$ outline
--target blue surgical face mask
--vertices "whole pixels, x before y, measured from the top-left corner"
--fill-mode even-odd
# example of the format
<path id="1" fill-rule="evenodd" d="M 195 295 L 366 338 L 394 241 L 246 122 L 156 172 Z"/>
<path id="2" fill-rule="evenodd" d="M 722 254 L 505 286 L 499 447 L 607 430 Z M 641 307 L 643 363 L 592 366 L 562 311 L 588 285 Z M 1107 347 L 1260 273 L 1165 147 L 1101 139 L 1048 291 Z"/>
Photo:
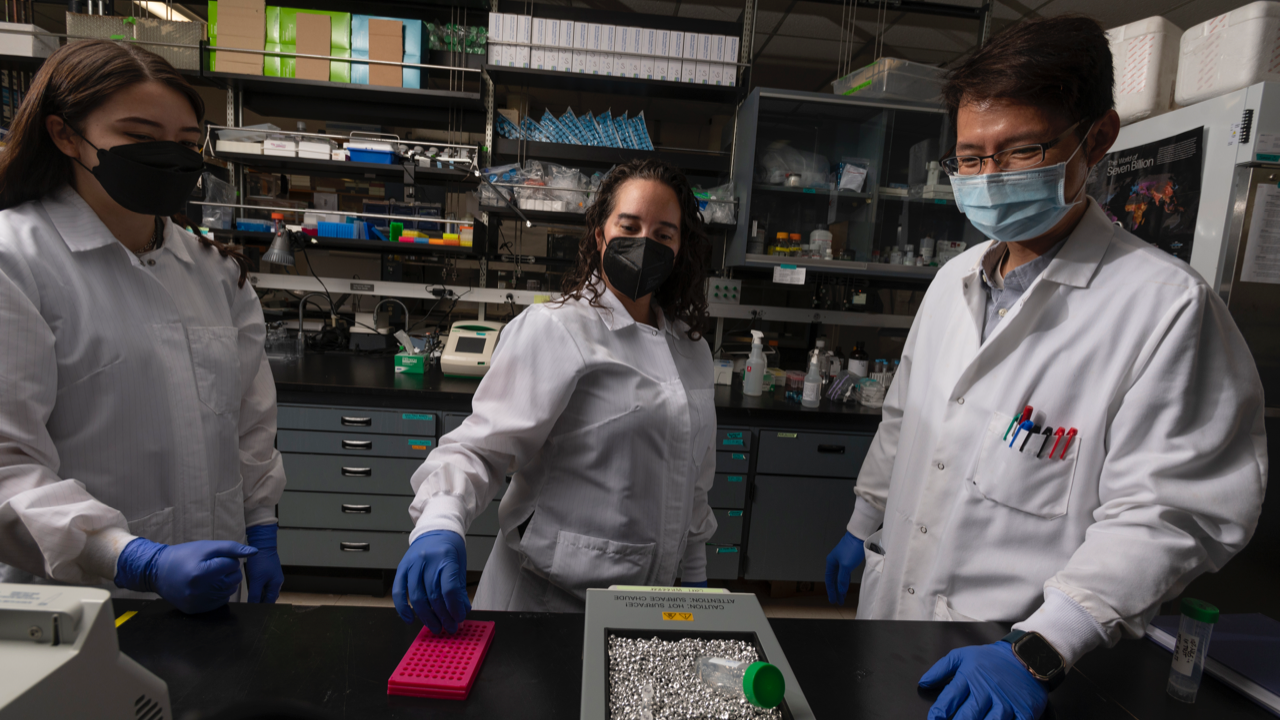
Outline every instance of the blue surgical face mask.
<path id="1" fill-rule="evenodd" d="M 1003 242 L 1020 242 L 1040 236 L 1057 225 L 1084 194 L 1084 185 L 1069 203 L 1064 196 L 1067 165 L 1084 144 L 1083 139 L 1068 160 L 1049 167 L 1038 167 L 1025 170 L 966 176 L 952 176 L 950 180 L 957 205 L 976 229 L 988 237 Z"/>

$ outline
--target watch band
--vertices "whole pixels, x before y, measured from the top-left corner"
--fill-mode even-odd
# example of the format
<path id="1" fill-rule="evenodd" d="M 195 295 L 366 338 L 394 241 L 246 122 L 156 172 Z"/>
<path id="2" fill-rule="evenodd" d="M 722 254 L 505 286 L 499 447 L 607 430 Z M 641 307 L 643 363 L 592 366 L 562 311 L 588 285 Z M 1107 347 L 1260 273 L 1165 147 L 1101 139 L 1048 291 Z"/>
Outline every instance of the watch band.
<path id="1" fill-rule="evenodd" d="M 1029 673 L 1050 692 L 1056 690 L 1066 678 L 1065 660 L 1061 660 L 1059 668 L 1047 677 L 1040 677 L 1026 662 L 1018 653 L 1017 643 L 1029 634 L 1025 631 L 1013 630 L 1000 641 L 1010 643 L 1014 655 Z M 1043 638 L 1037 634 L 1040 639 L 1048 644 Z"/>

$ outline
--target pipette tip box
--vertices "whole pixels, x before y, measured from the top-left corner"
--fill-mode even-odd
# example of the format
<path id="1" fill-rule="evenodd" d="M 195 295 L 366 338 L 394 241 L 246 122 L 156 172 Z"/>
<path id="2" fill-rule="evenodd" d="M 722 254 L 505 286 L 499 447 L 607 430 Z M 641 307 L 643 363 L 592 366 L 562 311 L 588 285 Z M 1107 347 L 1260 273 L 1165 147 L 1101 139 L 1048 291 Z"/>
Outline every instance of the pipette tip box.
<path id="1" fill-rule="evenodd" d="M 415 640 L 388 681 L 388 695 L 461 700 L 468 697 L 492 641 L 494 630 L 494 622 L 467 620 L 460 624 L 456 634 L 436 636 L 424 627 Z"/>

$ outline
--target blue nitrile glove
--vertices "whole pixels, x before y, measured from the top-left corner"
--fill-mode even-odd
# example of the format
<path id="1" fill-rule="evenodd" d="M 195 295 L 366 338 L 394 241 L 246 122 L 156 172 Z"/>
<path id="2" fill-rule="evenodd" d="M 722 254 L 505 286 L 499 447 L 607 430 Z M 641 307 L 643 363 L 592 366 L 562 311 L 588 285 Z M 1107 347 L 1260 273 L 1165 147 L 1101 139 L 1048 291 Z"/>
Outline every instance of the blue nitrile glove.
<path id="1" fill-rule="evenodd" d="M 392 595 L 397 612 L 406 623 L 412 623 L 415 613 L 433 634 L 454 633 L 471 609 L 466 590 L 466 550 L 464 538 L 455 532 L 446 530 L 434 530 L 421 535 L 411 545 L 399 564 L 393 585 Z"/>
<path id="2" fill-rule="evenodd" d="M 248 602 L 273 604 L 278 599 L 284 578 L 277 550 L 277 523 L 270 523 L 247 528 L 247 540 L 249 545 L 260 551 L 246 560 L 246 571 L 248 582 Z"/>
<path id="3" fill-rule="evenodd" d="M 206 612 L 225 605 L 232 594 L 238 591 L 242 579 L 239 558 L 250 557 L 258 553 L 257 549 L 229 541 L 194 541 L 170 546 L 152 542 L 143 538 L 136 538 L 127 545 L 118 558 L 115 585 L 140 592 L 155 592 L 183 612 L 190 614 Z"/>
<path id="4" fill-rule="evenodd" d="M 853 570 L 863 564 L 865 557 L 864 542 L 847 532 L 837 545 L 827 556 L 826 563 L 825 583 L 830 603 L 838 605 L 844 605 Z"/>
<path id="5" fill-rule="evenodd" d="M 697 582 L 690 582 L 682 581 L 680 586 L 687 587 L 708 588 L 708 580 Z"/>
<path id="6" fill-rule="evenodd" d="M 928 714 L 928 720 L 946 720 L 953 717 L 957 720 L 1037 720 L 1046 709 L 1049 692 L 1021 663 L 1013 653 L 1011 645 L 1005 642 L 997 642 L 989 645 L 969 646 L 953 650 L 923 675 L 919 682 L 921 687 L 932 688 L 947 684 Z"/>

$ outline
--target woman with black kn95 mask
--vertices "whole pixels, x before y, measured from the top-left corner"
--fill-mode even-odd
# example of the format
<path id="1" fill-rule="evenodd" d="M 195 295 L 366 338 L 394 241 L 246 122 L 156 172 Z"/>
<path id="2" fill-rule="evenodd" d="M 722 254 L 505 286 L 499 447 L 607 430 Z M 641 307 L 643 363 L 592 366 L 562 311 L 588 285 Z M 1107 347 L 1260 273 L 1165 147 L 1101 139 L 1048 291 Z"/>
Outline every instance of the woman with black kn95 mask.
<path id="1" fill-rule="evenodd" d="M 618 585 L 706 585 L 705 543 L 717 526 L 706 499 L 714 477 L 713 437 L 716 425 L 710 348 L 702 336 L 707 316 L 704 285 L 710 251 L 697 201 L 682 171 L 653 160 L 619 165 L 608 174 L 587 213 L 576 267 L 566 275 L 562 301 L 528 307 L 503 331 L 492 362 L 473 399 L 473 414 L 442 441 L 411 479 L 416 497 L 409 511 L 416 525 L 392 590 L 400 617 L 411 623 L 416 615 L 434 632 L 452 632 L 467 612 L 465 534 L 470 524 L 494 500 L 507 474 L 515 474 L 499 508 L 500 533 L 480 580 L 474 604 L 480 610 L 583 612 L 587 589 Z"/>
<path id="2" fill-rule="evenodd" d="M 276 506 L 286 482 L 279 453 L 274 449 L 277 398 L 263 347 L 265 329 L 258 297 L 246 280 L 245 260 L 225 245 L 191 234 L 168 218 L 182 211 L 202 172 L 201 97 L 164 58 L 126 43 L 88 41 L 65 45 L 46 59 L 17 113 L 0 160 L 0 447 L 0 581 L 99 585 L 122 597 L 161 597 L 186 613 L 206 612 L 234 599 L 274 603 L 284 578 L 276 551 Z"/>

